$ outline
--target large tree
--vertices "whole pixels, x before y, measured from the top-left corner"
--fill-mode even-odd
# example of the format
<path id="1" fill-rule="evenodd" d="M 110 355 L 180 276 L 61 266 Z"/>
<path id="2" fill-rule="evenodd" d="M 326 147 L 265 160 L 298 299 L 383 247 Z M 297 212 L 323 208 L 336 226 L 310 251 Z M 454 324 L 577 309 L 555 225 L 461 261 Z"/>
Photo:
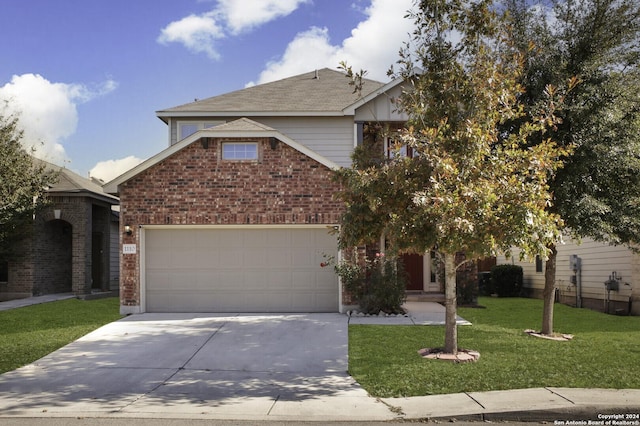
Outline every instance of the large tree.
<path id="1" fill-rule="evenodd" d="M 15 243 L 31 232 L 34 215 L 46 202 L 44 195 L 47 188 L 52 182 L 54 177 L 51 173 L 47 172 L 43 164 L 36 164 L 31 153 L 25 150 L 21 144 L 22 132 L 19 128 L 18 118 L 13 115 L 0 115 L 0 260 L 14 253 Z"/>
<path id="2" fill-rule="evenodd" d="M 561 216 L 573 237 L 590 237 L 596 240 L 616 244 L 632 244 L 640 242 L 640 5 L 637 0 L 553 0 L 547 8 L 524 0 L 507 0 L 507 8 L 513 19 L 512 36 L 525 56 L 525 68 L 521 81 L 525 89 L 522 100 L 529 110 L 535 110 L 543 101 L 544 87 L 550 84 L 560 86 L 572 79 L 578 83 L 567 95 L 564 103 L 557 112 L 562 121 L 549 135 L 560 146 L 573 147 L 574 153 L 565 160 L 565 166 L 549 182 L 554 199 L 548 210 Z M 546 263 L 542 333 L 553 334 L 553 309 L 557 252 L 554 244 L 549 246 L 550 256 Z"/>
<path id="3" fill-rule="evenodd" d="M 522 90 L 518 83 L 522 67 L 522 56 L 510 43 L 504 16 L 498 14 L 490 1 L 438 0 L 417 1 L 411 15 L 416 26 L 411 41 L 401 51 L 400 70 L 394 75 L 405 80 L 405 90 L 397 102 L 398 108 L 409 116 L 406 126 L 397 136 L 397 145 L 411 147 L 413 157 L 394 155 L 391 159 L 374 161 L 360 150 L 354 157 L 354 168 L 341 170 L 339 176 L 345 190 L 340 194 L 347 207 L 341 233 L 342 246 L 365 243 L 382 234 L 387 238 L 393 251 L 423 253 L 435 248 L 445 264 L 446 329 L 444 351 L 457 354 L 456 299 L 456 253 L 465 252 L 467 261 L 519 247 L 528 255 L 546 254 L 547 246 L 557 239 L 560 225 L 558 217 L 546 208 L 551 199 L 546 182 L 560 164 L 558 158 L 566 152 L 544 138 L 535 146 L 528 145 L 531 134 L 543 135 L 545 127 L 553 124 L 552 106 L 555 93 L 552 87 L 545 88 L 548 103 L 533 117 L 525 117 L 519 100 Z M 527 124 L 511 131 L 498 129 L 507 120 L 518 120 Z M 363 73 L 350 73 L 357 83 Z"/>

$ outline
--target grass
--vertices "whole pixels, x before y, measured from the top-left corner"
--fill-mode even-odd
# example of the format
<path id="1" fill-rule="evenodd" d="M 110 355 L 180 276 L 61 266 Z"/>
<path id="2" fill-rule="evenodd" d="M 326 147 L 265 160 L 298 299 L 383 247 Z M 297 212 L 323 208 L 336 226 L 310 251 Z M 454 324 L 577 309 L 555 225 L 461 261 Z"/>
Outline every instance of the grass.
<path id="1" fill-rule="evenodd" d="M 575 335 L 574 339 L 565 343 L 532 337 L 523 332 L 526 328 L 540 329 L 542 316 L 542 301 L 533 299 L 508 298 L 481 298 L 479 303 L 487 309 L 459 308 L 458 314 L 472 322 L 473 326 L 458 326 L 458 347 L 478 350 L 482 356 L 477 363 L 453 364 L 442 361 L 422 359 L 416 352 L 424 347 L 441 347 L 444 342 L 444 327 L 424 326 L 387 326 L 355 325 L 349 326 L 349 371 L 370 394 L 377 397 L 396 397 L 541 387 L 626 388 L 640 388 L 640 317 L 612 316 L 584 309 L 577 309 L 556 303 L 555 308 L 554 331 Z"/>
<path id="2" fill-rule="evenodd" d="M 54 351 L 103 325 L 116 320 L 120 318 L 117 298 L 106 298 L 88 301 L 73 299 L 47 303 L 9 310 L 0 312 L 0 373 L 10 371 L 34 361 Z"/>

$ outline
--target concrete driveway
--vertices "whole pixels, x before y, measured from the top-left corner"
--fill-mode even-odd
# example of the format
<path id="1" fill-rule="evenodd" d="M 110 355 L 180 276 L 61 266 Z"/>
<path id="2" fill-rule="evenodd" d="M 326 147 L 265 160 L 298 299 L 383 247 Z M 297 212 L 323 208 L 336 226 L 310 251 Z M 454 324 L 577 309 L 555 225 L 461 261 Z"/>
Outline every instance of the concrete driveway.
<path id="1" fill-rule="evenodd" d="M 385 405 L 372 398 L 347 374 L 348 358 L 348 318 L 339 314 L 237 314 L 143 314 L 130 316 L 105 326 L 32 364 L 0 376 L 0 416 L 89 416 L 222 418 L 283 420 L 290 419 L 347 419 L 365 412 L 373 419 L 387 420 L 395 417 Z"/>

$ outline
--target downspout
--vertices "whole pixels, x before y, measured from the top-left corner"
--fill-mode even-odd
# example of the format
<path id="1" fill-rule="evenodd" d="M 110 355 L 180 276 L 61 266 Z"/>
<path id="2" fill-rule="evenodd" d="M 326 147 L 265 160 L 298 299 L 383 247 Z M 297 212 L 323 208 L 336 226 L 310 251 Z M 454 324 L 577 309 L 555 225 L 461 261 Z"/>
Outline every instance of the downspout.
<path id="1" fill-rule="evenodd" d="M 576 273 L 577 275 L 577 307 L 580 308 L 582 307 L 582 289 L 581 266 L 579 263 L 579 267 Z"/>

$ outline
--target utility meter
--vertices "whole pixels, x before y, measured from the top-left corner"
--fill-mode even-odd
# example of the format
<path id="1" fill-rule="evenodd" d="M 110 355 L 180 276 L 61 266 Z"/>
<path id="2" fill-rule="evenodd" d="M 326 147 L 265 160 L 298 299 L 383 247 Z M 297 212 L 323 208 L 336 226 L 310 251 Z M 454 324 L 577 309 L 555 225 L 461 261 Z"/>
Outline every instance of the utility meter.
<path id="1" fill-rule="evenodd" d="M 580 270 L 581 268 L 581 258 L 576 255 L 570 255 L 569 260 L 569 262 L 570 270 L 575 271 Z"/>

